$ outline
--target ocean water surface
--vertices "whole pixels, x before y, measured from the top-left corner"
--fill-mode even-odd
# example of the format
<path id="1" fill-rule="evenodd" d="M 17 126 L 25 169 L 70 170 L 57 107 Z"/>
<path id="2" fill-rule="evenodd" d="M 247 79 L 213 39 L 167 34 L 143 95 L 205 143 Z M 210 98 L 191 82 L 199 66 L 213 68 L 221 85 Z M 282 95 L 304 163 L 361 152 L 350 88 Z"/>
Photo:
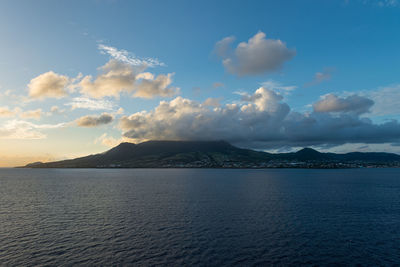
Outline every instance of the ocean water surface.
<path id="1" fill-rule="evenodd" d="M 0 265 L 136 265 L 167 265 L 171 266 L 194 265 L 210 266 L 294 265 L 393 265 L 400 264 L 400 169 L 353 169 L 331 170 L 269 169 L 265 170 L 201 169 L 0 169 Z"/>

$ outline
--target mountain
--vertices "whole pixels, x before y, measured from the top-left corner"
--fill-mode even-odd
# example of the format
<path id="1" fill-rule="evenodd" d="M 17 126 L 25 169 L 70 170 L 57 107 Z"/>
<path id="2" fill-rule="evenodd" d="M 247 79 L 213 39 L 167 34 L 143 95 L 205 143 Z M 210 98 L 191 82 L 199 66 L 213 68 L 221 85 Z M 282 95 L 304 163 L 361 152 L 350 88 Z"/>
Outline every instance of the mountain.
<path id="1" fill-rule="evenodd" d="M 224 141 L 149 141 L 137 144 L 129 143 L 122 143 L 115 147 L 103 153 L 73 159 L 46 163 L 37 162 L 26 165 L 27 168 L 102 168 L 109 167 L 132 168 L 177 168 L 182 167 L 191 168 L 195 167 L 204 168 L 253 168 L 276 167 L 346 167 L 370 165 L 372 164 L 380 166 L 400 166 L 400 155 L 388 153 L 366 153 L 356 152 L 344 154 L 326 153 L 322 153 L 310 148 L 305 148 L 293 153 L 280 153 L 274 154 L 235 147 Z"/>
<path id="2" fill-rule="evenodd" d="M 367 162 L 393 162 L 400 161 L 400 155 L 392 153 L 376 152 L 352 152 L 344 154 L 330 153 L 322 153 L 310 148 L 304 148 L 294 153 L 286 153 L 278 154 L 282 158 L 303 161 L 329 161 L 352 162 L 360 161 Z"/>
<path id="3" fill-rule="evenodd" d="M 219 167 L 224 162 L 244 162 L 248 164 L 252 162 L 261 162 L 269 159 L 269 153 L 255 151 L 247 149 L 242 149 L 235 147 L 224 141 L 149 141 L 137 144 L 129 143 L 123 143 L 103 153 L 69 160 L 45 163 L 35 163 L 26 165 L 25 167 L 36 168 L 83 168 L 106 167 L 204 167 Z"/>

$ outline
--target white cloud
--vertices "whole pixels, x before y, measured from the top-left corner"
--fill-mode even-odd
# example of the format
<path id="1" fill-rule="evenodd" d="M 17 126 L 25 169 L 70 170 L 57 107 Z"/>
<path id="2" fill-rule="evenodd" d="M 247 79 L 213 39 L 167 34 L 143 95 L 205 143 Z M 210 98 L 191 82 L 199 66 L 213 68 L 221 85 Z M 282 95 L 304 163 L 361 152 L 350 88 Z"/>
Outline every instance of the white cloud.
<path id="1" fill-rule="evenodd" d="M 70 81 L 70 79 L 66 76 L 55 73 L 53 71 L 49 71 L 38 76 L 31 80 L 28 85 L 29 91 L 29 96 L 33 98 L 37 98 L 41 99 L 49 97 L 54 98 L 59 98 L 63 97 L 68 94 L 67 87 Z"/>
<path id="2" fill-rule="evenodd" d="M 227 37 L 216 43 L 215 52 L 222 58 L 222 62 L 225 68 L 231 73 L 239 76 L 252 75 L 256 75 L 279 70 L 283 66 L 284 62 L 290 60 L 296 55 L 296 51 L 287 48 L 285 43 L 278 39 L 266 39 L 266 35 L 262 32 L 259 32 L 246 42 L 241 42 L 234 50 L 230 47 L 234 40 L 234 37 Z"/>
<path id="3" fill-rule="evenodd" d="M 12 110 L 7 107 L 0 107 L 0 117 L 14 117 L 19 116 L 20 118 L 29 119 L 40 119 L 43 114 L 42 109 L 31 110 L 23 111 L 21 108 L 17 107 L 16 107 L 13 109 Z"/>
<path id="4" fill-rule="evenodd" d="M 12 117 L 16 115 L 19 110 L 13 109 L 15 110 L 11 110 L 7 107 L 0 107 L 0 117 Z"/>
<path id="5" fill-rule="evenodd" d="M 72 110 L 77 109 L 100 110 L 113 110 L 115 106 L 116 105 L 112 102 L 107 100 L 101 99 L 102 100 L 97 99 L 93 99 L 85 97 L 74 97 L 71 102 L 65 104 L 63 105 L 70 106 Z"/>
<path id="6" fill-rule="evenodd" d="M 19 116 L 20 118 L 29 119 L 35 119 L 39 120 L 43 114 L 49 116 L 57 114 L 61 114 L 65 111 L 58 108 L 60 107 L 56 106 L 52 106 L 50 110 L 50 112 L 44 112 L 39 107 L 39 109 L 23 111 L 20 107 L 16 107 L 12 110 L 7 107 L 0 107 L 0 117 L 15 117 Z"/>
<path id="7" fill-rule="evenodd" d="M 124 91 L 131 92 L 134 90 L 134 83 L 136 79 L 136 75 L 132 67 L 128 64 L 120 62 L 116 60 L 111 60 L 99 69 L 103 72 L 99 75 L 98 75 L 94 81 L 92 81 L 92 76 L 90 75 L 84 77 L 79 84 L 81 88 L 81 93 L 88 95 L 95 98 L 101 98 L 107 96 L 119 97 L 120 93 Z"/>
<path id="8" fill-rule="evenodd" d="M 96 127 L 102 125 L 108 124 L 112 122 L 114 120 L 114 116 L 110 114 L 106 113 L 104 113 L 99 116 L 94 116 L 88 115 L 77 119 L 76 122 L 77 126 L 82 127 Z"/>
<path id="9" fill-rule="evenodd" d="M 51 71 L 42 74 L 32 79 L 28 85 L 29 91 L 29 95 L 32 99 L 55 98 L 61 98 L 74 91 L 80 89 L 81 94 L 95 98 L 112 97 L 119 98 L 122 92 L 132 95 L 130 96 L 149 98 L 160 96 L 164 97 L 174 95 L 180 90 L 174 87 L 168 87 L 172 82 L 171 78 L 174 73 L 166 74 L 161 74 L 156 77 L 151 73 L 147 72 L 143 72 L 147 67 L 162 66 L 165 64 L 155 59 L 148 58 L 144 59 L 140 59 L 132 56 L 126 51 L 103 45 L 99 45 L 99 49 L 105 53 L 110 54 L 111 58 L 104 66 L 100 67 L 100 74 L 95 78 L 90 75 L 83 76 L 80 72 L 76 78 L 69 77 L 55 73 Z M 82 108 L 85 106 L 95 107 L 86 101 L 85 103 L 71 103 L 70 105 L 76 108 Z"/>
<path id="10" fill-rule="evenodd" d="M 399 103 L 400 95 L 400 84 L 390 86 L 378 88 L 377 90 L 365 91 L 361 92 L 361 94 L 367 97 L 372 99 L 375 103 L 375 104 L 371 109 L 372 114 L 380 116 L 385 115 L 396 115 L 400 114 L 400 107 Z"/>
<path id="11" fill-rule="evenodd" d="M 221 139 L 237 141 L 259 135 L 262 129 L 271 129 L 270 136 L 279 134 L 279 127 L 275 123 L 280 121 L 286 116 L 289 111 L 289 107 L 285 104 L 279 101 L 283 98 L 275 93 L 275 92 L 260 88 L 245 105 L 229 104 L 219 108 L 213 108 L 206 104 L 201 104 L 191 100 L 178 97 L 169 102 L 161 101 L 159 106 L 153 111 L 136 113 L 129 116 L 123 116 L 120 121 L 120 126 L 124 133 L 125 137 L 136 139 L 201 140 L 208 139 L 214 140 Z"/>
<path id="12" fill-rule="evenodd" d="M 341 98 L 333 94 L 324 95 L 320 100 L 313 104 L 313 108 L 315 112 L 345 112 L 350 113 L 361 114 L 369 112 L 374 103 L 374 101 L 368 98 L 361 96 L 357 95 L 353 95 Z"/>
<path id="13" fill-rule="evenodd" d="M 7 90 L 3 93 L 0 92 L 0 98 L 4 99 L 10 104 L 23 105 L 31 101 L 31 99 L 25 95 L 20 95 L 14 94 L 12 90 Z"/>
<path id="14" fill-rule="evenodd" d="M 97 144 L 101 144 L 107 147 L 114 147 L 118 145 L 125 140 L 123 138 L 117 139 L 111 136 L 109 136 L 105 133 L 99 137 L 95 139 L 94 143 Z"/>
<path id="15" fill-rule="evenodd" d="M 45 113 L 39 108 L 34 110 L 30 110 L 24 111 L 19 107 L 16 107 L 12 110 L 7 107 L 0 107 L 0 117 L 15 117 L 19 116 L 20 118 L 27 119 L 34 119 L 39 120 L 42 116 L 43 115 L 47 115 L 58 114 L 62 113 L 62 110 L 59 110 L 57 106 L 53 106 L 50 112 Z"/>
<path id="16" fill-rule="evenodd" d="M 116 60 L 110 60 L 109 62 L 100 68 L 102 72 L 93 80 L 92 76 L 85 76 L 79 84 L 81 89 L 81 93 L 96 98 L 101 98 L 109 96 L 118 98 L 123 91 L 136 97 L 149 98 L 160 96 L 170 96 L 177 93 L 180 89 L 168 86 L 172 83 L 172 74 L 165 75 L 161 74 L 156 77 L 151 73 L 147 72 L 141 72 L 130 65 Z"/>
<path id="17" fill-rule="evenodd" d="M 152 98 L 155 96 L 169 97 L 175 95 L 179 92 L 179 88 L 173 87 L 168 87 L 172 82 L 172 73 L 165 75 L 161 74 L 156 77 L 152 74 L 147 72 L 146 73 L 142 73 L 137 76 L 138 81 L 135 87 L 135 91 L 134 96 L 144 98 Z"/>
<path id="18" fill-rule="evenodd" d="M 20 116 L 21 118 L 30 119 L 37 119 L 37 120 L 41 118 L 42 114 L 42 110 L 41 109 L 38 109 L 34 110 L 29 110 L 21 113 Z"/>
<path id="19" fill-rule="evenodd" d="M 106 54 L 110 55 L 113 59 L 129 64 L 129 65 L 138 66 L 152 67 L 159 66 L 165 66 L 165 64 L 157 59 L 155 58 L 139 58 L 134 55 L 131 53 L 125 50 L 120 50 L 114 47 L 101 44 L 100 45 L 99 43 L 98 48 L 102 54 Z"/>
<path id="20" fill-rule="evenodd" d="M 296 86 L 284 86 L 280 83 L 276 81 L 272 80 L 269 80 L 262 83 L 261 82 L 262 87 L 272 90 L 282 92 L 287 92 L 295 90 L 298 87 Z"/>
<path id="21" fill-rule="evenodd" d="M 57 106 L 52 106 L 49 113 L 46 115 L 59 115 L 64 113 L 65 111 L 65 109 L 61 109 Z"/>
<path id="22" fill-rule="evenodd" d="M 19 120 L 11 120 L 4 123 L 0 128 L 0 139 L 42 139 L 47 138 L 45 134 L 41 132 L 41 130 L 50 129 L 54 129 L 64 127 L 66 126 L 66 123 L 61 123 L 52 125 L 50 124 L 35 124 L 30 122 Z"/>

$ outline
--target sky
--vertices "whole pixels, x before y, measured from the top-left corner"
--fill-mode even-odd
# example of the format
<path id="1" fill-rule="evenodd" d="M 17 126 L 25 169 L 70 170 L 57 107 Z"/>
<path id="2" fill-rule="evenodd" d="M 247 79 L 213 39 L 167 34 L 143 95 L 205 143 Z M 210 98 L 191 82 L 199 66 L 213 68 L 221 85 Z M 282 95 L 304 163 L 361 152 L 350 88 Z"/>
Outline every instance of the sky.
<path id="1" fill-rule="evenodd" d="M 142 142 L 148 140 L 225 140 L 240 147 L 274 152 L 293 151 L 303 147 L 312 147 L 322 151 L 343 153 L 351 151 L 379 151 L 400 153 L 400 0 L 277 1 L 193 1 L 125 1 L 119 0 L 39 1 L 0 1 L 0 167 L 16 166 L 36 161 L 52 161 L 102 152 L 122 142 Z"/>

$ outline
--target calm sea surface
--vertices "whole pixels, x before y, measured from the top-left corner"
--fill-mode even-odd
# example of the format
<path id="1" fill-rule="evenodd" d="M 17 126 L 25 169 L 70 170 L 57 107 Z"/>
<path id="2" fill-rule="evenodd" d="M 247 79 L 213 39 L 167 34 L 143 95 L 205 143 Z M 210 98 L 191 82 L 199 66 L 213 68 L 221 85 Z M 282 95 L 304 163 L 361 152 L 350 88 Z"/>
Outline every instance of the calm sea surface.
<path id="1" fill-rule="evenodd" d="M 167 265 L 171 266 L 194 265 L 212 266 L 233 265 L 295 265 L 308 264 L 325 265 L 334 264 L 391 265 L 400 264 L 400 169 L 301 170 L 237 170 L 203 169 L 0 169 L 0 265 Z"/>

